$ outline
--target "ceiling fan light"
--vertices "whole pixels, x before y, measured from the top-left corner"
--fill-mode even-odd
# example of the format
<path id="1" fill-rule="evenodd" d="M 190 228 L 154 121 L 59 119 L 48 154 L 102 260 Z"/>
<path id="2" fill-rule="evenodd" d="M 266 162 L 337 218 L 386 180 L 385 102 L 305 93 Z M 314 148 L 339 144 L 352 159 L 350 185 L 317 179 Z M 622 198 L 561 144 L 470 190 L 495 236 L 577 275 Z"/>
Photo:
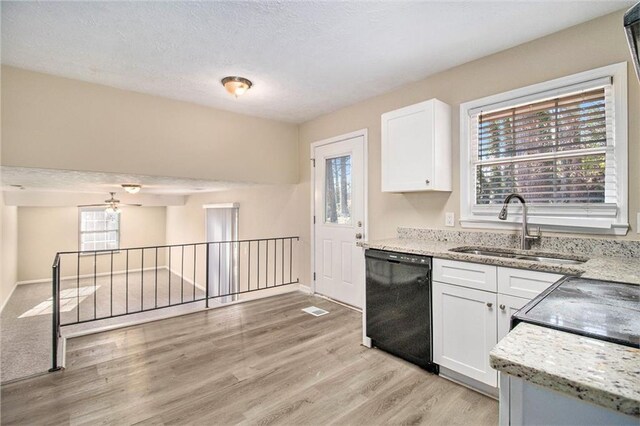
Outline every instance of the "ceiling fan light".
<path id="1" fill-rule="evenodd" d="M 135 184 L 123 184 L 121 185 L 125 190 L 126 192 L 130 194 L 134 194 L 138 193 L 141 189 L 141 185 Z"/>
<path id="2" fill-rule="evenodd" d="M 252 87 L 253 83 L 249 80 L 245 78 L 237 76 L 229 76 L 222 79 L 221 82 L 227 91 L 227 92 L 236 97 L 240 96 Z"/>
<path id="3" fill-rule="evenodd" d="M 105 213 L 108 215 L 115 215 L 119 213 L 120 211 L 120 209 L 115 205 L 110 205 L 105 209 Z"/>

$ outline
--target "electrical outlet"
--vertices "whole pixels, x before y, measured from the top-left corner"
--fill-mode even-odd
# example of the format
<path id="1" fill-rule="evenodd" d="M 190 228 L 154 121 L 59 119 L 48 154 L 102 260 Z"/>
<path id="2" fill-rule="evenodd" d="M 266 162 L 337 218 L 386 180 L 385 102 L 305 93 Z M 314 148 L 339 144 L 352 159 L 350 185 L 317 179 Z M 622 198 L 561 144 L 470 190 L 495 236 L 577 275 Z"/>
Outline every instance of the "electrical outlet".
<path id="1" fill-rule="evenodd" d="M 454 212 L 446 212 L 445 217 L 445 225 L 448 226 L 452 227 L 455 226 L 455 217 Z"/>

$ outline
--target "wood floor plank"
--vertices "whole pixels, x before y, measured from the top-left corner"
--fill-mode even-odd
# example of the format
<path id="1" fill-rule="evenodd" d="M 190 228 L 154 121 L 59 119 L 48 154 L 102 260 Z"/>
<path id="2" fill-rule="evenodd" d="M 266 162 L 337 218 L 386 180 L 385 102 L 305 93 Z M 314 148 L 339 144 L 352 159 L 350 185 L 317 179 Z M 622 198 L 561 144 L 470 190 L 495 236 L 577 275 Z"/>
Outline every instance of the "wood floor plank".
<path id="1" fill-rule="evenodd" d="M 69 340 L 67 344 L 67 370 L 1 386 L 1 424 L 118 424 L 249 424 L 253 425 L 304 424 L 497 424 L 497 402 L 380 351 L 361 346 L 361 315 L 357 312 L 324 299 L 298 293 L 292 293 Z M 311 304 L 330 311 L 329 315 L 314 317 L 300 311 Z"/>

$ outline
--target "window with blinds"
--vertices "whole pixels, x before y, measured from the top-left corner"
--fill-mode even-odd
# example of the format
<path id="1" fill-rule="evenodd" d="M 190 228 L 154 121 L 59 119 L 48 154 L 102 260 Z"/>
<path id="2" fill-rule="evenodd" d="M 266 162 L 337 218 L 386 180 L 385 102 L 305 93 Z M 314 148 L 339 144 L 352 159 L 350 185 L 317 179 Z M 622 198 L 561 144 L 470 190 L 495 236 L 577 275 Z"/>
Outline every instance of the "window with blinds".
<path id="1" fill-rule="evenodd" d="M 567 94 L 516 106 L 503 108 L 487 112 L 480 111 L 471 117 L 472 160 L 475 176 L 475 205 L 488 205 L 502 203 L 507 195 L 514 192 L 522 194 L 528 203 L 545 205 L 572 204 L 588 205 L 593 204 L 615 203 L 615 176 L 611 172 L 614 165 L 612 145 L 610 85 Z"/>

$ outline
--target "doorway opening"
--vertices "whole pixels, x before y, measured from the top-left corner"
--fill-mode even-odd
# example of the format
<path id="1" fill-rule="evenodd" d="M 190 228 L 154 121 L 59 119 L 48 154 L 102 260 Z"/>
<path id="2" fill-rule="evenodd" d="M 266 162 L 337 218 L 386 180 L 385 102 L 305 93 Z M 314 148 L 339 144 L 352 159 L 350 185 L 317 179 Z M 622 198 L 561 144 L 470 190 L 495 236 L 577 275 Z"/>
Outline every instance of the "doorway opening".
<path id="1" fill-rule="evenodd" d="M 210 262 L 209 293 L 212 297 L 238 292 L 239 252 L 238 233 L 239 203 L 227 203 L 225 204 L 211 204 L 203 206 L 206 210 L 206 242 L 230 241 L 229 243 L 210 246 L 208 262 Z M 238 295 L 230 295 L 217 298 L 220 303 L 227 303 L 237 300 Z"/>

